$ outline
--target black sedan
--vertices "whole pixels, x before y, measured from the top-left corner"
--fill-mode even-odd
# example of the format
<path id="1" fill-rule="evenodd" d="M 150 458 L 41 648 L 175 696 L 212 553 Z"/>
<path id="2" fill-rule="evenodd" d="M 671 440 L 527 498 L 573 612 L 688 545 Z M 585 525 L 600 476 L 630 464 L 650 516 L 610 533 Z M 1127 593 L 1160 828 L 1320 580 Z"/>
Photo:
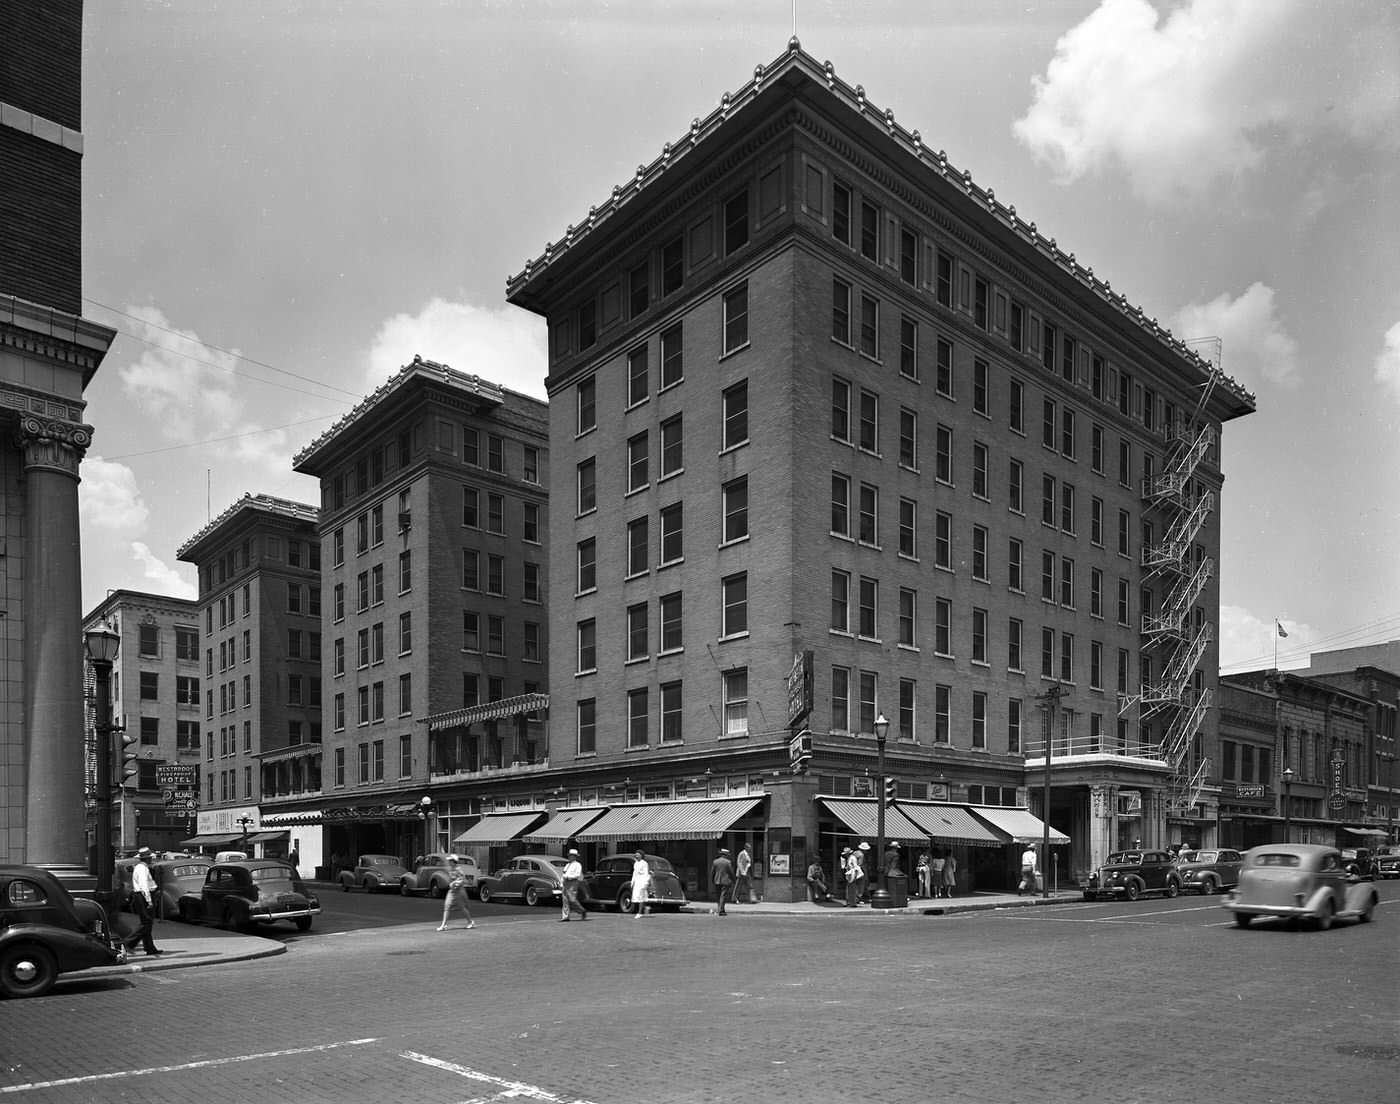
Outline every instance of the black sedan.
<path id="1" fill-rule="evenodd" d="M 602 859 L 596 869 L 584 875 L 588 899 L 606 905 L 614 903 L 621 913 L 634 912 L 632 892 L 633 855 L 618 855 Z M 678 910 L 687 903 L 684 891 L 669 860 L 657 855 L 649 854 L 644 856 L 650 870 L 650 884 L 647 906 L 654 909 L 662 907 Z"/>
<path id="2" fill-rule="evenodd" d="M 30 866 L 0 865 L 0 995 L 17 998 L 39 996 L 50 991 L 61 973 L 126 962 L 126 952 L 120 941 L 113 937 L 104 908 L 92 900 L 73 897 L 51 872 Z"/>
<path id="3" fill-rule="evenodd" d="M 477 884 L 479 898 L 483 903 L 495 899 L 515 899 L 529 906 L 560 901 L 562 897 L 562 872 L 567 864 L 565 859 L 554 856 L 534 855 L 517 857 L 490 875 L 479 878 Z"/>
<path id="4" fill-rule="evenodd" d="M 248 931 L 261 924 L 290 919 L 300 931 L 310 930 L 313 916 L 321 912 L 318 898 L 286 863 L 280 860 L 245 860 L 215 864 L 209 868 L 201 892 L 182 896 L 179 901 L 179 919 L 188 922 L 215 922 L 233 930 Z"/>

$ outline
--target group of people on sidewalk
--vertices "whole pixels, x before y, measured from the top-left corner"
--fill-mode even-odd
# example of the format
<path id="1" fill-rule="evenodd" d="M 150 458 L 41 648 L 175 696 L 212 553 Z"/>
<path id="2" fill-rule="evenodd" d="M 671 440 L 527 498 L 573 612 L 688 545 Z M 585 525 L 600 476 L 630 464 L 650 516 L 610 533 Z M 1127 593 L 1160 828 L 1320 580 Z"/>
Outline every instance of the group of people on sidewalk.
<path id="1" fill-rule="evenodd" d="M 950 851 L 945 854 L 941 848 L 934 848 L 932 853 L 925 851 L 920 854 L 916 868 L 918 890 L 911 897 L 950 898 L 956 885 L 957 869 L 956 860 Z M 873 888 L 869 872 L 871 849 L 869 843 L 862 841 L 856 848 L 846 847 L 841 850 L 838 871 L 845 888 L 844 907 L 854 908 L 868 905 Z M 808 900 L 819 903 L 830 899 L 830 895 L 821 861 L 821 855 L 817 853 L 807 871 Z M 904 874 L 901 864 L 901 846 L 898 841 L 891 841 L 882 859 L 886 876 Z"/>

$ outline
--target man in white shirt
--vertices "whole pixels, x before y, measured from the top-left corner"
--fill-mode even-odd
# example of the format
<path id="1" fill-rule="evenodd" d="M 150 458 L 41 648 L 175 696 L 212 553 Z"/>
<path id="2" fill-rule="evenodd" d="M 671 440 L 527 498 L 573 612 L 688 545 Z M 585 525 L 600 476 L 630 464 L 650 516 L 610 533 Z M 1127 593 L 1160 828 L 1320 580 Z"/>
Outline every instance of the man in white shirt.
<path id="1" fill-rule="evenodd" d="M 131 903 L 140 923 L 137 931 L 125 941 L 128 947 L 133 947 L 137 940 L 141 941 L 144 952 L 148 955 L 159 955 L 164 952 L 155 947 L 152 932 L 154 920 L 154 898 L 157 888 L 148 864 L 153 856 L 149 848 L 143 847 L 138 851 L 137 860 L 132 869 L 132 890 Z"/>
<path id="2" fill-rule="evenodd" d="M 1029 892 L 1033 895 L 1036 891 L 1036 878 L 1037 852 L 1034 844 L 1028 843 L 1021 857 L 1021 866 L 1022 870 L 1021 881 L 1018 887 L 1018 897 L 1023 892 Z"/>
<path id="3" fill-rule="evenodd" d="M 580 897 L 580 893 L 583 883 L 583 870 L 577 849 L 570 849 L 567 856 L 568 861 L 562 873 L 563 889 L 562 912 L 560 922 L 567 922 L 576 910 L 579 914 L 579 919 L 586 921 L 589 917 Z"/>
<path id="4" fill-rule="evenodd" d="M 750 872 L 752 864 L 752 860 L 749 850 L 746 845 L 741 848 L 736 859 L 736 879 L 733 904 L 749 903 L 750 897 Z"/>

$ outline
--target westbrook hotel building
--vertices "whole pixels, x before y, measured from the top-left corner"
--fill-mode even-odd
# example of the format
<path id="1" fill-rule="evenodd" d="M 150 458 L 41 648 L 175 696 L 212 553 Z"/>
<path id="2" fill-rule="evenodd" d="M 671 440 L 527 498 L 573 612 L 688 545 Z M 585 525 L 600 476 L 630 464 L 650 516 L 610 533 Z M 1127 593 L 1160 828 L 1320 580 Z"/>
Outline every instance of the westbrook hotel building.
<path id="1" fill-rule="evenodd" d="M 793 42 L 508 281 L 508 300 L 547 319 L 552 554 L 549 569 L 549 769 L 557 781 L 525 842 L 646 845 L 670 856 L 703 895 L 707 863 L 721 844 L 755 847 L 766 897 L 801 898 L 806 862 L 876 833 L 877 716 L 887 720 L 885 775 L 897 781 L 886 836 L 959 854 L 960 890 L 1008 886 L 1021 844 L 1051 823 L 1061 879 L 1086 870 L 1120 844 L 1216 843 L 1215 646 L 1222 423 L 1253 411 L 1255 400 L 901 124 Z M 811 757 L 790 757 L 789 676 L 806 668 Z M 1051 734 L 1050 804 L 1042 803 L 1047 733 Z"/>

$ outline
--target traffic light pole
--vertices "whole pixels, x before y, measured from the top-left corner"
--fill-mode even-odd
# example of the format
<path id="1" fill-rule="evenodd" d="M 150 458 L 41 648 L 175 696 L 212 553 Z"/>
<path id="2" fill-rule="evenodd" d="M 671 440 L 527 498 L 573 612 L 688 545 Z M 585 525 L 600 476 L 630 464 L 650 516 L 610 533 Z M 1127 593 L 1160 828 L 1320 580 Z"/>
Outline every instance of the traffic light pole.
<path id="1" fill-rule="evenodd" d="M 877 794 L 877 842 L 873 860 L 877 865 L 877 887 L 871 897 L 871 908 L 892 908 L 892 901 L 887 885 L 884 855 L 885 847 L 885 807 L 886 803 L 885 758 L 885 746 L 888 722 L 881 713 L 875 723 L 877 743 L 877 770 L 880 788 Z"/>

